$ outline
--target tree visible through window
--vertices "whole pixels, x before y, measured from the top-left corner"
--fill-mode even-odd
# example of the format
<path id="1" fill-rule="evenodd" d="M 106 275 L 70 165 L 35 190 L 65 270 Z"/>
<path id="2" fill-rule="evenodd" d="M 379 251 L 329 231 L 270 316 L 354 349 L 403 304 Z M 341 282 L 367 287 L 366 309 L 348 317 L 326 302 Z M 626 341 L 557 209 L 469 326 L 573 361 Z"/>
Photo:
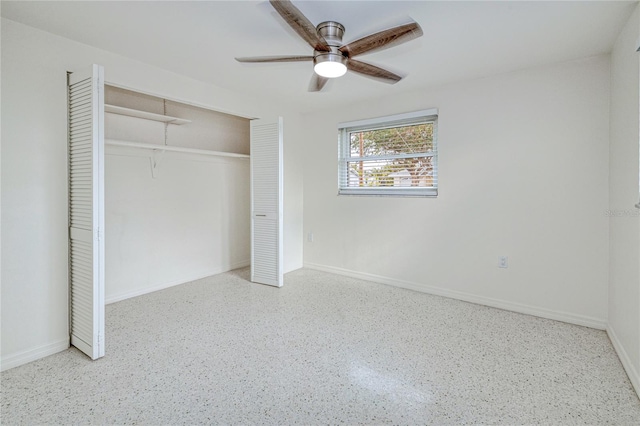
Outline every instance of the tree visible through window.
<path id="1" fill-rule="evenodd" d="M 347 123 L 340 128 L 340 183 L 339 188 L 341 194 L 402 195 L 437 195 L 437 161 L 436 150 L 437 116 L 433 114 L 422 116 L 404 118 L 397 116 L 373 120 L 366 122 Z"/>

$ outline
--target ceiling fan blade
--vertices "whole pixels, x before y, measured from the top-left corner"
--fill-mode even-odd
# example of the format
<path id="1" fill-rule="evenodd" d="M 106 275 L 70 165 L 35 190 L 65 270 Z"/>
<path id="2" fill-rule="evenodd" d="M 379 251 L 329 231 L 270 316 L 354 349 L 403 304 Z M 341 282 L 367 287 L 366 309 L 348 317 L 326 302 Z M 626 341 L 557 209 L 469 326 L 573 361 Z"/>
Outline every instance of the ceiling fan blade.
<path id="1" fill-rule="evenodd" d="M 349 57 L 351 57 L 365 53 L 378 50 L 400 44 L 422 36 L 423 32 L 418 23 L 414 22 L 413 23 L 402 25 L 379 32 L 354 41 L 339 48 L 339 51 Z"/>
<path id="2" fill-rule="evenodd" d="M 328 81 L 330 79 L 320 76 L 314 72 L 311 80 L 309 86 L 308 91 L 311 92 L 317 92 L 322 90 L 322 89 Z"/>
<path id="3" fill-rule="evenodd" d="M 237 62 L 253 63 L 276 62 L 294 62 L 307 61 L 311 61 L 315 58 L 312 56 L 262 56 L 260 57 L 245 57 L 235 58 Z"/>
<path id="4" fill-rule="evenodd" d="M 298 34 L 317 51 L 329 52 L 330 48 L 324 38 L 318 35 L 316 28 L 289 0 L 270 0 L 271 4 L 274 8 L 282 17 L 294 31 Z"/>
<path id="5" fill-rule="evenodd" d="M 351 71 L 361 74 L 367 77 L 373 78 L 387 83 L 392 84 L 396 83 L 402 79 L 402 77 L 382 68 L 363 62 L 351 59 L 349 59 L 347 64 L 347 68 Z"/>

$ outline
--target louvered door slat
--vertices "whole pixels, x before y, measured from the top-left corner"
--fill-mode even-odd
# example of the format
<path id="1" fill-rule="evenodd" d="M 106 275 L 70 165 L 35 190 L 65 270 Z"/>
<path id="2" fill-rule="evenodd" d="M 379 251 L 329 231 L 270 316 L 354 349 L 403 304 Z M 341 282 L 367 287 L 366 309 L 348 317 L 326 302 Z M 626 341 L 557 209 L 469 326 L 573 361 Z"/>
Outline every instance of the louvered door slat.
<path id="1" fill-rule="evenodd" d="M 94 65 L 89 71 L 70 74 L 68 91 L 69 167 L 69 298 L 70 309 L 69 322 L 71 343 L 93 359 L 104 356 L 104 241 L 101 237 L 104 233 L 104 95 L 102 67 Z"/>

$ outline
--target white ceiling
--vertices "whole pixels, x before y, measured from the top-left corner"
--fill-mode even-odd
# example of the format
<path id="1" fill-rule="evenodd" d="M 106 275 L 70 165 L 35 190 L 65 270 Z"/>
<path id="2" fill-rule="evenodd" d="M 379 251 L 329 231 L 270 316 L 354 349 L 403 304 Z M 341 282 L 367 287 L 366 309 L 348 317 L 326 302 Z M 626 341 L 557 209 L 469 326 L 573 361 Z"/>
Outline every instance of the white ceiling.
<path id="1" fill-rule="evenodd" d="M 426 87 L 609 52 L 619 32 L 633 10 L 637 2 L 597 1 L 528 2 L 522 1 L 495 2 L 413 1 L 298 1 L 293 2 L 314 24 L 328 20 L 338 21 L 346 27 L 345 43 L 377 31 L 414 20 L 422 26 L 425 36 L 402 45 L 357 58 L 407 76 L 401 82 L 391 85 L 350 74 L 330 82 L 322 93 L 308 93 L 307 88 L 312 72 L 312 63 L 240 64 L 233 59 L 237 56 L 287 55 L 312 55 L 312 49 L 289 28 L 267 1 L 151 1 L 63 2 L 1 1 L 1 15 L 6 18 L 212 84 L 256 96 L 273 96 L 293 104 L 301 111 L 327 108 L 335 104 L 381 97 L 391 93 L 413 91 Z"/>

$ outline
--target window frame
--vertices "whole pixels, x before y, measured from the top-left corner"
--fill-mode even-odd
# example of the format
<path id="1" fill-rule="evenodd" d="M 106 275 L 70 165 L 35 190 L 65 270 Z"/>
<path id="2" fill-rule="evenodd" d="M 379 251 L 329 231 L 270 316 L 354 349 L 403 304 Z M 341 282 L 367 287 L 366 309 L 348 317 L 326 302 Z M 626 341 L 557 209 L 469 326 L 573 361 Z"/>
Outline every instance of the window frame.
<path id="1" fill-rule="evenodd" d="M 438 197 L 438 191 L 438 108 L 434 108 L 406 113 L 348 122 L 338 123 L 338 195 L 357 196 L 385 196 L 408 197 Z M 432 157 L 435 179 L 435 187 L 407 187 L 403 186 L 391 187 L 347 187 L 342 182 L 348 182 L 348 162 L 359 161 L 365 161 L 401 158 L 415 158 L 418 157 Z M 421 124 L 433 122 L 433 152 L 423 154 L 407 154 L 361 157 L 351 157 L 350 148 L 349 133 L 360 131 L 368 131 L 386 129 L 397 127 Z"/>

